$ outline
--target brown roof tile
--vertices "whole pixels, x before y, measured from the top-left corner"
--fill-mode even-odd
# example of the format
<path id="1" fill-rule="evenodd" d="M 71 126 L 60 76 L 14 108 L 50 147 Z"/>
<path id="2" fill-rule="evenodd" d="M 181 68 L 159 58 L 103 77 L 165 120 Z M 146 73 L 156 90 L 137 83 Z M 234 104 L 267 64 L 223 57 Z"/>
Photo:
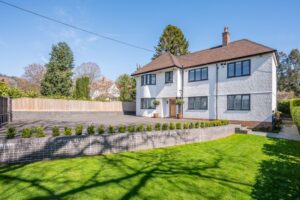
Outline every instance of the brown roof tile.
<path id="1" fill-rule="evenodd" d="M 230 42 L 227 46 L 220 46 L 204 50 L 191 53 L 181 56 L 175 56 L 169 53 L 166 53 L 160 56 L 148 64 L 134 72 L 132 75 L 136 75 L 149 72 L 160 70 L 172 67 L 182 67 L 186 68 L 219 62 L 241 58 L 249 56 L 257 55 L 276 51 L 275 49 L 256 43 L 246 39 Z"/>

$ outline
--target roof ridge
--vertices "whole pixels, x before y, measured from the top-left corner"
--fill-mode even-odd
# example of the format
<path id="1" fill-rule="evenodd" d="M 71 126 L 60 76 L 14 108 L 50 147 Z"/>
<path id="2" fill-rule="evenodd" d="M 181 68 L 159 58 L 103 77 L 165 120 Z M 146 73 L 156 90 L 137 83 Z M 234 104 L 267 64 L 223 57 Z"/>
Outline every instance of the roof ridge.
<path id="1" fill-rule="evenodd" d="M 174 65 L 179 67 L 181 67 L 177 65 L 175 61 L 175 59 L 178 61 L 177 62 L 181 64 L 179 61 L 180 60 L 177 60 L 178 59 L 174 56 L 176 55 L 171 54 L 173 53 L 168 52 L 171 59 Z"/>

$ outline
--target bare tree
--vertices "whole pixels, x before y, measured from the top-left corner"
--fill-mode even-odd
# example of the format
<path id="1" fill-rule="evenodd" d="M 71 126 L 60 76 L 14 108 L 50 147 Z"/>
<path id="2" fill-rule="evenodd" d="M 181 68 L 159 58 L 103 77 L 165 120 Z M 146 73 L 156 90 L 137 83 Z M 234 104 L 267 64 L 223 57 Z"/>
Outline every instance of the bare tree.
<path id="1" fill-rule="evenodd" d="M 101 72 L 100 68 L 96 63 L 88 62 L 87 63 L 83 63 L 75 69 L 75 74 L 74 72 L 75 78 L 75 79 L 79 77 L 86 76 L 90 78 L 91 83 L 95 81 L 97 79 L 101 77 Z"/>
<path id="2" fill-rule="evenodd" d="M 34 63 L 29 65 L 24 68 L 24 73 L 23 77 L 32 84 L 40 85 L 41 82 L 46 72 L 46 69 L 43 65 Z"/>

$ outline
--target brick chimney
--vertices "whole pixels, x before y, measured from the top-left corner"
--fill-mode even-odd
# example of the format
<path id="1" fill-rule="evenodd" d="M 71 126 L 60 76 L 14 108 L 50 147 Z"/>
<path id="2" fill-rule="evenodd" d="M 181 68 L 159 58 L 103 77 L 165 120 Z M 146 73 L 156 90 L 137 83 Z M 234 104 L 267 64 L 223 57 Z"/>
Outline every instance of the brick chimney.
<path id="1" fill-rule="evenodd" d="M 230 42 L 230 34 L 228 30 L 228 27 L 224 27 L 224 32 L 222 34 L 222 46 L 227 46 Z"/>

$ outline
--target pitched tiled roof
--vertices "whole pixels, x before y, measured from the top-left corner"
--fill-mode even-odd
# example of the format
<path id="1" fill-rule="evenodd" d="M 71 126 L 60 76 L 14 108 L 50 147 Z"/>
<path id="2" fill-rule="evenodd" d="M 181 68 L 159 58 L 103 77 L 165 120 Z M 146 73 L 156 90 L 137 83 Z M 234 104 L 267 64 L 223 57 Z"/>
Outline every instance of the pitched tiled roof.
<path id="1" fill-rule="evenodd" d="M 154 60 L 148 64 L 134 72 L 132 75 L 136 75 L 149 72 L 155 71 L 172 67 L 182 67 L 186 68 L 220 62 L 241 58 L 256 55 L 277 51 L 275 49 L 256 43 L 246 39 L 230 42 L 227 46 L 219 46 L 212 48 L 187 54 L 182 56 L 175 56 L 169 53 L 166 53 L 158 57 Z"/>

